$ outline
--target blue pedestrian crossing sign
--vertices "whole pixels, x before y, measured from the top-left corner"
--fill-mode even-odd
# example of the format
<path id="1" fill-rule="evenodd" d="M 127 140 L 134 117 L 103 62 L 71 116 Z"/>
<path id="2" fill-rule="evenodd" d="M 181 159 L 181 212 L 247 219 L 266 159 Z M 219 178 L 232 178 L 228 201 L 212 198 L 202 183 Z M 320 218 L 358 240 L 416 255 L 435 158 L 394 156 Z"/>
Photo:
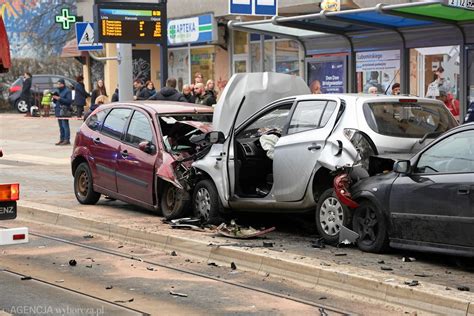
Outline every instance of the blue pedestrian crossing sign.
<path id="1" fill-rule="evenodd" d="M 86 22 L 79 22 L 75 24 L 76 26 L 76 37 L 78 50 L 83 51 L 88 51 L 103 50 L 103 44 L 97 43 L 94 42 L 95 38 L 94 33 L 94 23 Z"/>
<path id="2" fill-rule="evenodd" d="M 278 15 L 278 0 L 229 0 L 229 14 L 244 15 L 252 15 L 273 16 Z"/>

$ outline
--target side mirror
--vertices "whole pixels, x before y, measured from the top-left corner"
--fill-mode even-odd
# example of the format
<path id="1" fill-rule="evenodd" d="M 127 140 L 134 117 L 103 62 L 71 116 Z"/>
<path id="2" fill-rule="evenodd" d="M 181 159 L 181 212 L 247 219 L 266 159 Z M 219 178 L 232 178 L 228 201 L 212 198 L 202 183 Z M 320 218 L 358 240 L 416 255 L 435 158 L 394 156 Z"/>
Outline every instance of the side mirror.
<path id="1" fill-rule="evenodd" d="M 224 143 L 225 139 L 223 132 L 213 131 L 211 132 L 209 132 L 206 136 L 206 138 L 208 138 L 209 143 L 214 144 L 220 144 Z"/>
<path id="2" fill-rule="evenodd" d="M 397 173 L 404 174 L 408 174 L 410 170 L 411 165 L 409 160 L 402 160 L 395 162 L 393 167 L 393 171 Z"/>
<path id="3" fill-rule="evenodd" d="M 138 148 L 142 151 L 149 154 L 154 154 L 154 153 L 156 149 L 155 145 L 148 141 L 144 141 L 139 143 Z"/>

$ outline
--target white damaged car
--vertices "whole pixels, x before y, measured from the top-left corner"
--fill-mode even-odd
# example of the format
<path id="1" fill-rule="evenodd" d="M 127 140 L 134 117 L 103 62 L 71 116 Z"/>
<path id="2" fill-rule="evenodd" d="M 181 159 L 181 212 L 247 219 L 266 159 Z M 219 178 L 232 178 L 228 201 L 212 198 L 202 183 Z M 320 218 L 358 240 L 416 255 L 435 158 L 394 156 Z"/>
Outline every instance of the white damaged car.
<path id="1" fill-rule="evenodd" d="M 216 106 L 213 121 L 213 131 L 206 136 L 207 150 L 193 164 L 192 204 L 196 215 L 208 220 L 232 210 L 266 212 L 314 212 L 318 231 L 329 242 L 337 240 L 340 228 L 351 220 L 347 211 L 334 195 L 333 184 L 334 172 L 337 168 L 357 164 L 369 169 L 369 157 L 375 155 L 412 152 L 425 143 L 458 124 L 442 103 L 436 100 L 412 97 L 338 94 L 328 95 L 311 95 L 306 84 L 301 78 L 277 73 L 250 73 L 233 75 Z"/>

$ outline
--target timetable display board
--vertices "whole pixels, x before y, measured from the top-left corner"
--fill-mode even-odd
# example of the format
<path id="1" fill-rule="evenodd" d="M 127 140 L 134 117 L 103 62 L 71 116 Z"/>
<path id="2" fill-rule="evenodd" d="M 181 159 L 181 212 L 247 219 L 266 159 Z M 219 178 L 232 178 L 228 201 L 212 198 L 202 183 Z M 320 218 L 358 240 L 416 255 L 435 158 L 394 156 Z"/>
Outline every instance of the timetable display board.
<path id="1" fill-rule="evenodd" d="M 166 9 L 166 5 L 159 3 L 155 4 L 143 3 L 103 3 L 94 5 L 94 17 L 96 37 L 98 42 L 103 43 L 121 43 L 144 44 L 166 44 L 167 40 Z"/>

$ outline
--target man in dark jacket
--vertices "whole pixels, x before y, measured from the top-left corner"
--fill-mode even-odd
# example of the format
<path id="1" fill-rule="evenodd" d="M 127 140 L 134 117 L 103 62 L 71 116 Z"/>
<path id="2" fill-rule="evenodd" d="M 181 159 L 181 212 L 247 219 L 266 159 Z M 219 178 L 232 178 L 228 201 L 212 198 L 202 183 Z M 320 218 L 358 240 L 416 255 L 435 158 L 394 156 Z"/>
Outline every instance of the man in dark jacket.
<path id="1" fill-rule="evenodd" d="M 205 91 L 204 85 L 201 83 L 197 83 L 194 88 L 196 99 L 195 103 L 197 104 L 209 106 L 216 104 L 216 99 L 214 95 L 211 91 Z"/>
<path id="2" fill-rule="evenodd" d="M 69 119 L 68 117 L 64 117 L 61 108 L 71 111 L 72 99 L 72 92 L 67 88 L 63 79 L 59 79 L 57 83 L 58 90 L 52 97 L 54 101 L 55 105 L 55 115 L 58 119 L 58 121 L 60 132 L 60 141 L 54 145 L 70 145 L 70 134 Z"/>
<path id="3" fill-rule="evenodd" d="M 80 75 L 75 78 L 77 82 L 74 87 L 75 92 L 74 103 L 77 109 L 77 117 L 81 119 L 84 109 L 85 104 L 86 106 L 86 100 L 88 96 L 89 98 L 89 93 L 85 91 L 84 79 L 82 75 Z"/>
<path id="4" fill-rule="evenodd" d="M 31 73 L 27 72 L 24 73 L 22 89 L 20 96 L 20 100 L 24 100 L 27 105 L 27 116 L 31 116 L 32 97 L 32 93 L 31 89 L 32 85 L 32 77 Z"/>
<path id="5" fill-rule="evenodd" d="M 183 87 L 183 95 L 189 104 L 190 103 L 195 103 L 195 99 L 196 99 L 194 95 L 193 96 L 193 91 L 191 85 L 187 84 L 186 83 Z"/>
<path id="6" fill-rule="evenodd" d="M 159 100 L 170 101 L 187 102 L 186 98 L 179 92 L 176 89 L 177 82 L 175 78 L 169 78 L 166 82 L 166 86 L 149 98 L 149 100 Z"/>

